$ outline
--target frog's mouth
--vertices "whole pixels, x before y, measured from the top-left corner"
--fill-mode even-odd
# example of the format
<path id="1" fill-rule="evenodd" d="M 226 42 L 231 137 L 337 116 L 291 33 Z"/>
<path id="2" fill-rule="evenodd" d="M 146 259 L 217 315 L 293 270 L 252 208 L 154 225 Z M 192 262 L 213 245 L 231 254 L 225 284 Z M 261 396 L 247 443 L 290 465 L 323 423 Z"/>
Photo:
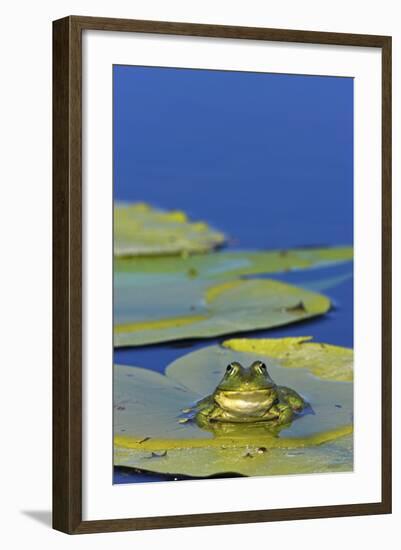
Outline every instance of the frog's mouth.
<path id="1" fill-rule="evenodd" d="M 268 411 L 277 400 L 277 393 L 269 389 L 257 389 L 253 390 L 243 390 L 239 391 L 231 390 L 218 391 L 214 396 L 215 401 L 222 409 L 234 414 L 242 416 L 258 416 Z"/>

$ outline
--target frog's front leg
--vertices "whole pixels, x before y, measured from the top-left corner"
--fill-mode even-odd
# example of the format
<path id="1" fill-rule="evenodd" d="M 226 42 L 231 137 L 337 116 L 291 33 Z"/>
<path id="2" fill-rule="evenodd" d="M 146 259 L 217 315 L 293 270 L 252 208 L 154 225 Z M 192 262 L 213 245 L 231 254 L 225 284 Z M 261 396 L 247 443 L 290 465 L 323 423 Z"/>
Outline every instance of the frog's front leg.
<path id="1" fill-rule="evenodd" d="M 282 403 L 277 403 L 270 408 L 263 416 L 263 420 L 267 420 L 279 425 L 286 424 L 291 422 L 293 418 L 293 412 L 291 408 L 288 404 Z"/>
<path id="2" fill-rule="evenodd" d="M 208 396 L 198 401 L 194 404 L 190 406 L 186 407 L 182 409 L 181 410 L 182 413 L 195 413 L 200 411 L 204 409 L 210 402 L 210 396 Z"/>
<path id="3" fill-rule="evenodd" d="M 281 403 L 280 403 L 276 406 L 279 410 L 278 423 L 281 425 L 290 423 L 293 419 L 293 411 L 291 406 L 287 404 Z"/>
<path id="4" fill-rule="evenodd" d="M 304 399 L 295 391 L 290 388 L 283 386 L 279 386 L 278 389 L 280 400 L 289 406 L 292 410 L 296 412 L 300 412 L 308 406 Z"/>
<path id="5" fill-rule="evenodd" d="M 194 409 L 196 412 L 196 420 L 199 426 L 207 426 L 210 422 L 214 422 L 218 420 L 221 414 L 221 410 L 216 404 L 212 398 L 208 397 L 197 403 Z"/>

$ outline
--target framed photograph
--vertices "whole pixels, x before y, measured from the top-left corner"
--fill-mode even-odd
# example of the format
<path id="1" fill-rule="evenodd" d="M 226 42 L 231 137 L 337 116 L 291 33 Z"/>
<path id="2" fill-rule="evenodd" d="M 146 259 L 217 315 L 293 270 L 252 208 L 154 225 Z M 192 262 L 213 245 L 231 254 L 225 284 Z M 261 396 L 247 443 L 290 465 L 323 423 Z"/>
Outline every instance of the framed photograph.
<path id="1" fill-rule="evenodd" d="M 68 534 L 391 513 L 391 37 L 71 16 L 54 22 L 53 95 L 54 219 L 54 416 L 53 527 Z"/>

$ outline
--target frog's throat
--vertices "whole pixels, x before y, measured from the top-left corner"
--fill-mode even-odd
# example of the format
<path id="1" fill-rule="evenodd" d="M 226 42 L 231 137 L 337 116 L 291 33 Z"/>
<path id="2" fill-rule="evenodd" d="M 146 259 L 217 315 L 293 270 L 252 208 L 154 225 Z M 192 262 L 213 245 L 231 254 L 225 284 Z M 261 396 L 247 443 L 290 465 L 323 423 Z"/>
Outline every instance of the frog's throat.
<path id="1" fill-rule="evenodd" d="M 277 393 L 269 389 L 260 389 L 256 390 L 237 391 L 233 390 L 216 391 L 214 395 L 214 400 L 220 408 L 233 414 L 249 416 L 255 415 L 258 416 L 269 410 L 277 400 Z"/>

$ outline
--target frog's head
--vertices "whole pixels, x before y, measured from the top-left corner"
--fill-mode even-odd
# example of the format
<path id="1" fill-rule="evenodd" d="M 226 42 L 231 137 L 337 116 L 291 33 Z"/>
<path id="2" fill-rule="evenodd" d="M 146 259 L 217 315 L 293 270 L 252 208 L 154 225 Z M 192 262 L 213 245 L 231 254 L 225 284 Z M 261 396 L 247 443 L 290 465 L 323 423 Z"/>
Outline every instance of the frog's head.
<path id="1" fill-rule="evenodd" d="M 221 381 L 218 386 L 218 389 L 222 390 L 243 391 L 247 391 L 276 388 L 274 381 L 271 378 L 264 363 L 260 361 L 256 361 L 248 368 L 244 368 L 239 362 L 233 362 L 228 365 Z"/>
<path id="2" fill-rule="evenodd" d="M 240 363 L 236 362 L 231 363 L 227 366 L 226 371 L 221 381 L 217 387 L 213 395 L 214 401 L 222 409 L 231 413 L 229 414 L 255 417 L 260 416 L 270 409 L 271 406 L 277 402 L 278 398 L 277 386 L 271 378 L 267 371 L 266 365 L 260 361 L 256 361 L 248 368 L 244 368 Z"/>

